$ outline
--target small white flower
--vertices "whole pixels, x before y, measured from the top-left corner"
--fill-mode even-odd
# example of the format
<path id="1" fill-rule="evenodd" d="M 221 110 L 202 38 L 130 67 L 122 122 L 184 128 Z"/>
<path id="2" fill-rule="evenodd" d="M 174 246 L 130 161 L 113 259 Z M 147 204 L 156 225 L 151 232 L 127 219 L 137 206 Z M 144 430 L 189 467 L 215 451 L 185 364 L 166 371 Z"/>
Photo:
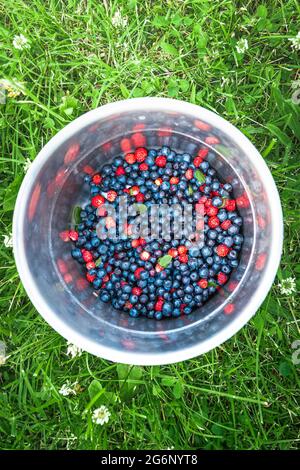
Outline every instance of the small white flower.
<path id="1" fill-rule="evenodd" d="M 59 391 L 60 394 L 64 396 L 75 395 L 77 394 L 78 387 L 78 383 L 77 381 L 72 384 L 68 381 L 64 384 L 63 384 Z"/>
<path id="2" fill-rule="evenodd" d="M 0 366 L 4 365 L 6 362 L 9 356 L 6 356 L 6 346 L 4 342 L 2 341 L 0 341 Z"/>
<path id="3" fill-rule="evenodd" d="M 6 248 L 10 248 L 13 247 L 13 240 L 11 232 L 9 235 L 3 235 L 4 239 L 4 244 Z"/>
<path id="4" fill-rule="evenodd" d="M 289 38 L 289 42 L 290 40 L 292 44 L 292 48 L 296 50 L 300 50 L 300 30 L 294 38 Z"/>
<path id="5" fill-rule="evenodd" d="M 245 53 L 245 51 L 249 49 L 248 40 L 246 38 L 242 38 L 237 42 L 236 47 L 236 49 L 238 53 Z"/>
<path id="6" fill-rule="evenodd" d="M 125 17 L 122 17 L 120 10 L 116 10 L 116 11 L 112 18 L 112 25 L 117 28 L 125 28 L 128 23 L 128 19 L 125 15 Z"/>
<path id="7" fill-rule="evenodd" d="M 28 49 L 30 48 L 30 45 L 28 39 L 22 34 L 18 35 L 15 35 L 13 41 L 13 46 L 17 49 L 19 50 Z"/>
<path id="8" fill-rule="evenodd" d="M 290 295 L 296 292 L 296 279 L 293 277 L 288 277 L 290 278 L 282 279 L 282 280 L 278 285 L 279 288 L 282 295 Z"/>
<path id="9" fill-rule="evenodd" d="M 111 414 L 105 405 L 101 405 L 100 408 L 95 409 L 93 412 L 92 417 L 92 421 L 96 424 L 104 425 L 103 424 L 108 422 L 111 415 Z"/>
<path id="10" fill-rule="evenodd" d="M 28 173 L 27 172 L 29 169 L 32 163 L 30 159 L 28 158 L 27 158 L 24 163 L 23 166 L 24 173 Z"/>
<path id="11" fill-rule="evenodd" d="M 66 354 L 72 357 L 72 358 L 79 357 L 82 355 L 82 349 L 77 346 L 74 344 L 70 342 L 68 342 L 67 345 L 67 350 Z"/>

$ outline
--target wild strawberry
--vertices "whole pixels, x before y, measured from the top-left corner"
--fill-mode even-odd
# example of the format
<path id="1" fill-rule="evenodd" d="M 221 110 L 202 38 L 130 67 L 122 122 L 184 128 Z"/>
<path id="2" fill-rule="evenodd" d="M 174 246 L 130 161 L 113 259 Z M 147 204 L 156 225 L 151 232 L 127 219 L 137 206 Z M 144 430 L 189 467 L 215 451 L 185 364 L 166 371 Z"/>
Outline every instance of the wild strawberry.
<path id="1" fill-rule="evenodd" d="M 124 308 L 129 309 L 130 309 L 134 306 L 128 301 L 127 300 L 124 306 Z"/>
<path id="2" fill-rule="evenodd" d="M 142 171 L 146 171 L 150 168 L 149 167 L 146 163 L 141 163 L 139 166 L 139 170 Z"/>
<path id="3" fill-rule="evenodd" d="M 228 248 L 225 244 L 221 244 L 217 246 L 216 251 L 218 256 L 223 257 L 227 256 L 227 254 L 228 254 L 230 250 L 229 247 Z"/>
<path id="4" fill-rule="evenodd" d="M 94 261 L 90 261 L 86 263 L 86 269 L 89 270 L 94 269 L 96 266 Z"/>
<path id="5" fill-rule="evenodd" d="M 185 173 L 185 177 L 187 180 L 191 180 L 193 178 L 194 174 L 192 169 L 190 168 L 188 169 L 187 169 Z"/>
<path id="6" fill-rule="evenodd" d="M 104 205 L 105 200 L 103 196 L 101 195 L 97 195 L 95 196 L 91 199 L 91 203 L 93 207 L 100 207 L 103 203 Z"/>
<path id="7" fill-rule="evenodd" d="M 117 192 L 113 190 L 109 190 L 106 197 L 109 202 L 114 202 L 117 197 Z"/>
<path id="8" fill-rule="evenodd" d="M 139 148 L 137 148 L 135 152 L 136 161 L 139 162 L 143 162 L 147 156 L 148 154 L 147 150 L 145 148 L 141 147 Z"/>
<path id="9" fill-rule="evenodd" d="M 220 225 L 223 230 L 228 230 L 228 229 L 232 224 L 230 220 L 228 219 L 224 220 L 221 224 L 222 225 Z"/>
<path id="10" fill-rule="evenodd" d="M 116 176 L 121 176 L 126 174 L 125 170 L 123 166 L 119 166 L 118 168 L 117 166 L 116 173 L 115 171 Z"/>
<path id="11" fill-rule="evenodd" d="M 220 141 L 217 137 L 213 136 L 209 136 L 205 138 L 205 143 L 209 144 L 210 145 L 215 145 L 220 143 Z"/>
<path id="12" fill-rule="evenodd" d="M 156 302 L 154 307 L 155 311 L 161 311 L 164 303 L 164 299 L 161 297 L 160 296 Z"/>
<path id="13" fill-rule="evenodd" d="M 163 265 L 162 267 L 158 262 L 155 267 L 155 271 L 158 272 L 162 272 L 164 269 Z M 150 273 L 151 275 L 151 272 Z"/>
<path id="14" fill-rule="evenodd" d="M 65 261 L 61 259 L 57 259 L 57 266 L 61 274 L 66 274 L 68 271 L 68 267 Z"/>
<path id="15" fill-rule="evenodd" d="M 180 245 L 177 249 L 178 253 L 181 255 L 186 254 L 188 250 L 186 246 L 184 245 Z"/>
<path id="16" fill-rule="evenodd" d="M 132 289 L 132 293 L 133 295 L 137 295 L 137 296 L 141 295 L 142 291 L 143 290 L 139 287 L 133 287 Z"/>
<path id="17" fill-rule="evenodd" d="M 129 152 L 131 149 L 131 144 L 130 139 L 125 138 L 121 140 L 120 145 L 121 148 L 124 153 L 127 152 Z"/>
<path id="18" fill-rule="evenodd" d="M 131 236 L 133 231 L 133 227 L 132 224 L 124 223 L 123 229 L 125 234 L 129 236 Z"/>
<path id="19" fill-rule="evenodd" d="M 78 155 L 80 150 L 80 147 L 78 143 L 75 143 L 69 147 L 64 157 L 64 163 L 67 165 L 77 158 Z"/>
<path id="20" fill-rule="evenodd" d="M 145 124 L 143 123 L 139 123 L 135 124 L 132 128 L 132 130 L 136 132 L 144 129 L 145 128 Z"/>
<path id="21" fill-rule="evenodd" d="M 178 184 L 180 180 L 179 179 L 178 177 L 174 177 L 174 176 L 170 178 L 170 184 L 174 185 Z"/>
<path id="22" fill-rule="evenodd" d="M 211 216 L 213 217 L 209 217 L 208 222 L 208 226 L 212 229 L 214 229 L 220 225 L 220 221 L 217 216 Z"/>
<path id="23" fill-rule="evenodd" d="M 232 303 L 228 304 L 224 307 L 224 313 L 227 315 L 229 315 L 233 313 L 235 309 L 235 305 Z"/>
<path id="24" fill-rule="evenodd" d="M 157 186 L 160 186 L 162 183 L 163 182 L 162 178 L 158 178 L 154 181 Z"/>
<path id="25" fill-rule="evenodd" d="M 141 260 L 146 261 L 148 261 L 149 260 L 151 256 L 149 252 L 145 251 L 142 251 L 140 255 Z"/>
<path id="26" fill-rule="evenodd" d="M 146 144 L 146 137 L 141 133 L 137 133 L 133 134 L 131 139 L 135 147 L 144 147 Z"/>
<path id="27" fill-rule="evenodd" d="M 66 273 L 63 278 L 65 279 L 63 280 L 67 283 L 65 284 L 70 284 L 73 280 L 73 278 L 71 274 L 70 273 Z"/>
<path id="28" fill-rule="evenodd" d="M 108 213 L 105 207 L 103 206 L 99 206 L 101 207 L 98 207 L 97 211 L 97 215 L 101 217 L 106 216 Z"/>
<path id="29" fill-rule="evenodd" d="M 222 285 L 225 284 L 228 278 L 228 277 L 225 273 L 221 272 L 219 272 L 217 277 L 218 283 Z"/>
<path id="30" fill-rule="evenodd" d="M 206 289 L 208 286 L 208 281 L 205 279 L 200 279 L 197 283 L 199 287 L 203 288 L 201 289 Z"/>
<path id="31" fill-rule="evenodd" d="M 146 244 L 146 240 L 143 238 L 139 238 L 139 240 L 140 246 L 144 246 Z"/>
<path id="32" fill-rule="evenodd" d="M 131 242 L 131 244 L 133 248 L 138 248 L 136 247 L 140 246 L 140 241 L 138 237 L 137 239 L 133 239 Z"/>
<path id="33" fill-rule="evenodd" d="M 94 169 L 91 166 L 87 165 L 83 167 L 83 172 L 89 175 L 92 175 L 94 173 Z"/>
<path id="34" fill-rule="evenodd" d="M 225 205 L 225 209 L 230 212 L 235 210 L 236 206 L 236 201 L 233 199 L 226 199 Z"/>
<path id="35" fill-rule="evenodd" d="M 99 174 L 97 174 L 93 176 L 92 180 L 94 184 L 98 185 L 100 184 L 102 180 L 102 176 Z"/>
<path id="36" fill-rule="evenodd" d="M 205 211 L 206 213 L 209 217 L 212 217 L 216 216 L 219 210 L 218 208 L 214 206 L 209 206 L 211 207 L 207 207 Z"/>
<path id="37" fill-rule="evenodd" d="M 188 256 L 185 254 L 181 254 L 183 255 L 180 255 L 178 259 L 179 259 L 180 262 L 185 264 L 188 263 Z"/>
<path id="38" fill-rule="evenodd" d="M 161 156 L 156 157 L 155 162 L 156 166 L 161 167 L 165 167 L 167 162 L 167 160 L 165 156 L 163 155 L 159 155 Z"/>
<path id="39" fill-rule="evenodd" d="M 107 216 L 109 217 L 106 217 L 105 221 L 105 225 L 107 229 L 113 228 L 116 227 L 116 223 L 115 219 L 111 216 Z"/>
<path id="40" fill-rule="evenodd" d="M 78 232 L 74 230 L 70 230 L 69 233 L 69 237 L 71 241 L 76 242 L 78 239 Z"/>
<path id="41" fill-rule="evenodd" d="M 86 263 L 92 261 L 93 261 L 93 257 L 91 253 L 87 250 L 83 250 L 85 249 L 81 250 L 83 259 Z"/>
<path id="42" fill-rule="evenodd" d="M 195 167 L 199 167 L 202 162 L 203 162 L 203 159 L 199 156 L 198 156 L 194 158 L 193 162 L 195 166 Z"/>
<path id="43" fill-rule="evenodd" d="M 96 276 L 97 275 L 92 275 L 88 273 L 86 274 L 86 278 L 89 282 L 93 282 L 95 280 Z"/>
<path id="44" fill-rule="evenodd" d="M 138 203 L 143 203 L 145 199 L 145 198 L 144 194 L 140 193 L 136 195 L 135 198 Z"/>
<path id="45" fill-rule="evenodd" d="M 246 194 L 246 193 L 241 196 L 240 196 L 236 199 L 236 203 L 239 208 L 245 208 L 249 207 L 250 203 L 248 197 Z"/>
<path id="46" fill-rule="evenodd" d="M 169 255 L 173 258 L 177 257 L 178 255 L 178 251 L 174 248 L 172 248 L 168 250 L 168 255 Z"/>
<path id="47" fill-rule="evenodd" d="M 200 149 L 198 152 L 198 157 L 202 158 L 203 160 L 206 157 L 209 151 L 208 148 L 202 148 L 204 149 Z"/>
<path id="48" fill-rule="evenodd" d="M 139 193 L 140 189 L 139 190 L 139 186 L 132 186 L 130 189 L 130 195 L 135 196 Z"/>
<path id="49" fill-rule="evenodd" d="M 140 267 L 138 268 L 134 271 L 134 275 L 136 279 L 140 279 L 140 276 L 141 274 L 144 270 L 144 268 Z"/>
<path id="50" fill-rule="evenodd" d="M 136 161 L 136 157 L 134 153 L 128 153 L 125 157 L 125 161 L 129 164 L 134 164 Z"/>

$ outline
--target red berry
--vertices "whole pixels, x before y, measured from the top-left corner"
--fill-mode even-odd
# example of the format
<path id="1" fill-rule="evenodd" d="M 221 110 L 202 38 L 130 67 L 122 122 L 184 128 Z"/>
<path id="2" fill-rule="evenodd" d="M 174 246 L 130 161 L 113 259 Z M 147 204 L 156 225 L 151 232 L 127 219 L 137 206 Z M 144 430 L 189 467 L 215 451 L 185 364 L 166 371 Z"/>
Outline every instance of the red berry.
<path id="1" fill-rule="evenodd" d="M 131 244 L 133 248 L 138 248 L 136 247 L 140 246 L 140 240 L 138 239 L 133 239 L 131 242 Z"/>
<path id="2" fill-rule="evenodd" d="M 130 189 L 130 195 L 135 196 L 139 193 L 140 190 L 138 186 L 132 186 Z"/>
<path id="3" fill-rule="evenodd" d="M 86 263 L 86 269 L 89 270 L 94 269 L 96 266 L 94 261 L 90 261 Z"/>
<path id="4" fill-rule="evenodd" d="M 97 174 L 93 176 L 92 180 L 94 184 L 98 185 L 100 184 L 102 180 L 102 176 L 99 174 Z"/>
<path id="5" fill-rule="evenodd" d="M 221 224 L 222 225 L 220 225 L 223 230 L 228 230 L 228 229 L 232 224 L 230 220 L 228 219 L 224 220 Z"/>
<path id="6" fill-rule="evenodd" d="M 80 147 L 78 143 L 74 143 L 76 144 L 71 145 L 67 151 L 64 157 L 64 162 L 66 165 L 70 163 L 77 158 L 78 155 L 80 150 Z"/>
<path id="7" fill-rule="evenodd" d="M 236 206 L 236 201 L 233 199 L 227 199 L 225 203 L 225 209 L 230 212 L 235 210 Z"/>
<path id="8" fill-rule="evenodd" d="M 136 162 L 136 158 L 134 153 L 128 153 L 125 157 L 126 162 L 130 164 L 134 164 Z"/>
<path id="9" fill-rule="evenodd" d="M 82 256 L 84 260 L 86 263 L 92 261 L 93 261 L 93 257 L 91 253 L 87 250 L 81 250 L 82 252 Z"/>
<path id="10" fill-rule="evenodd" d="M 220 225 L 220 221 L 217 216 L 211 216 L 213 217 L 209 217 L 208 222 L 208 226 L 212 229 L 214 229 Z"/>
<path id="11" fill-rule="evenodd" d="M 173 258 L 177 257 L 178 255 L 178 251 L 174 248 L 172 248 L 168 250 L 168 255 L 169 255 Z"/>
<path id="12" fill-rule="evenodd" d="M 78 232 L 74 230 L 70 230 L 69 233 L 69 238 L 74 242 L 76 242 L 78 239 Z"/>
<path id="13" fill-rule="evenodd" d="M 105 207 L 101 206 L 97 209 L 97 215 L 101 217 L 106 216 L 108 212 L 107 211 Z"/>
<path id="14" fill-rule="evenodd" d="M 213 136 L 209 136 L 205 138 L 205 143 L 209 144 L 210 145 L 215 145 L 220 143 L 219 139 L 217 137 Z"/>
<path id="15" fill-rule="evenodd" d="M 192 169 L 188 169 L 185 173 L 185 177 L 187 180 L 191 180 L 193 178 L 194 174 Z"/>
<path id="16" fill-rule="evenodd" d="M 229 315 L 233 313 L 235 309 L 235 306 L 232 302 L 231 304 L 227 304 L 224 308 L 224 313 L 227 315 Z"/>
<path id="17" fill-rule="evenodd" d="M 183 254 L 178 257 L 180 258 L 178 258 L 181 263 L 187 263 L 188 261 L 188 256 L 185 254 Z"/>
<path id="18" fill-rule="evenodd" d="M 177 249 L 178 253 L 181 255 L 186 254 L 188 250 L 186 246 L 182 245 L 180 245 Z"/>
<path id="19" fill-rule="evenodd" d="M 58 260 L 57 258 L 57 266 L 61 274 L 66 274 L 68 272 L 68 268 L 66 262 L 63 260 L 59 258 Z"/>
<path id="20" fill-rule="evenodd" d="M 230 250 L 229 247 L 228 248 L 225 244 L 221 244 L 217 246 L 216 251 L 218 255 L 218 256 L 223 257 L 227 256 L 227 254 L 228 254 Z"/>
<path id="21" fill-rule="evenodd" d="M 93 207 L 100 207 L 103 203 L 104 205 L 105 200 L 103 196 L 99 195 L 94 196 L 91 200 L 91 203 Z"/>
<path id="22" fill-rule="evenodd" d="M 194 123 L 195 126 L 199 129 L 203 131 L 209 131 L 211 129 L 211 125 L 207 124 L 207 123 L 200 120 L 195 120 Z"/>
<path id="23" fill-rule="evenodd" d="M 202 162 L 203 162 L 203 159 L 199 156 L 198 156 L 194 158 L 193 162 L 195 166 L 195 167 L 199 167 Z"/>
<path id="24" fill-rule="evenodd" d="M 140 246 L 142 246 L 146 244 L 146 240 L 143 238 L 138 239 L 140 240 Z"/>
<path id="25" fill-rule="evenodd" d="M 91 275 L 88 273 L 86 274 L 86 278 L 89 282 L 93 282 L 95 280 L 96 276 L 97 275 Z"/>
<path id="26" fill-rule="evenodd" d="M 167 160 L 165 156 L 161 155 L 157 157 L 156 156 L 155 163 L 158 167 L 165 167 L 167 162 Z"/>
<path id="27" fill-rule="evenodd" d="M 163 182 L 162 178 L 158 178 L 154 181 L 157 186 L 160 186 L 162 183 Z"/>
<path id="28" fill-rule="evenodd" d="M 163 298 L 159 297 L 155 304 L 154 309 L 157 311 L 161 311 L 163 306 L 164 301 Z"/>
<path id="29" fill-rule="evenodd" d="M 129 309 L 130 309 L 134 306 L 128 301 L 127 300 L 124 306 L 124 308 Z"/>
<path id="30" fill-rule="evenodd" d="M 116 227 L 116 223 L 115 219 L 111 216 L 107 216 L 109 217 L 106 217 L 105 221 L 105 225 L 107 229 L 113 228 Z"/>
<path id="31" fill-rule="evenodd" d="M 217 277 L 218 283 L 222 285 L 225 284 L 228 278 L 228 277 L 225 273 L 221 272 L 219 272 Z"/>
<path id="32" fill-rule="evenodd" d="M 174 185 L 178 184 L 180 180 L 179 179 L 178 177 L 171 177 L 170 180 L 170 184 Z"/>
<path id="33" fill-rule="evenodd" d="M 136 132 L 137 131 L 141 130 L 145 128 L 145 124 L 143 123 L 139 123 L 135 124 L 132 128 L 132 130 Z"/>
<path id="34" fill-rule="evenodd" d="M 135 147 L 144 147 L 146 144 L 146 137 L 141 133 L 136 133 L 132 135 L 132 139 L 131 139 Z"/>
<path id="35" fill-rule="evenodd" d="M 160 272 L 164 270 L 164 267 L 159 264 L 156 264 L 155 269 L 156 272 Z"/>
<path id="36" fill-rule="evenodd" d="M 147 171 L 149 167 L 148 166 L 146 163 L 141 163 L 139 166 L 139 170 L 142 171 Z"/>
<path id="37" fill-rule="evenodd" d="M 200 279 L 197 283 L 199 287 L 203 288 L 201 289 L 206 289 L 208 286 L 208 281 L 205 279 Z"/>
<path id="38" fill-rule="evenodd" d="M 132 289 L 132 293 L 133 295 L 137 295 L 137 296 L 141 295 L 142 291 L 143 290 L 139 287 L 133 287 Z"/>
<path id="39" fill-rule="evenodd" d="M 141 147 L 137 149 L 136 148 L 135 154 L 137 163 L 138 162 L 143 162 L 147 156 L 148 154 L 147 150 L 145 148 Z"/>
<path id="40" fill-rule="evenodd" d="M 130 139 L 125 138 L 121 140 L 120 145 L 123 152 L 129 152 L 131 149 L 131 144 Z"/>
<path id="41" fill-rule="evenodd" d="M 144 194 L 140 193 L 136 195 L 135 198 L 137 202 L 142 203 L 144 202 L 145 198 Z"/>
<path id="42" fill-rule="evenodd" d="M 245 208 L 249 207 L 250 203 L 248 197 L 245 192 L 245 194 L 244 194 L 236 199 L 236 202 L 239 208 Z"/>
<path id="43" fill-rule="evenodd" d="M 83 172 L 89 175 L 92 175 L 94 173 L 94 169 L 91 166 L 87 165 L 83 167 Z"/>
<path id="44" fill-rule="evenodd" d="M 141 273 L 144 271 L 144 268 L 140 267 L 138 268 L 134 271 L 134 274 L 135 278 L 140 279 L 140 277 Z"/>
<path id="45" fill-rule="evenodd" d="M 114 202 L 117 197 L 117 192 L 113 190 L 109 190 L 106 197 L 109 202 Z"/>
<path id="46" fill-rule="evenodd" d="M 117 166 L 116 173 L 115 171 L 116 176 L 120 176 L 125 175 L 125 170 L 123 166 L 119 166 L 118 168 Z"/>
<path id="47" fill-rule="evenodd" d="M 145 251 L 142 251 L 140 255 L 140 257 L 143 261 L 147 261 L 149 260 L 151 256 L 149 252 Z"/>
<path id="48" fill-rule="evenodd" d="M 198 157 L 202 158 L 203 160 L 207 155 L 209 150 L 206 148 L 202 148 L 204 149 L 200 149 L 198 152 Z"/>
<path id="49" fill-rule="evenodd" d="M 211 207 L 206 208 L 205 213 L 206 211 L 206 214 L 210 217 L 216 216 L 219 210 L 218 208 L 214 206 L 209 206 Z"/>

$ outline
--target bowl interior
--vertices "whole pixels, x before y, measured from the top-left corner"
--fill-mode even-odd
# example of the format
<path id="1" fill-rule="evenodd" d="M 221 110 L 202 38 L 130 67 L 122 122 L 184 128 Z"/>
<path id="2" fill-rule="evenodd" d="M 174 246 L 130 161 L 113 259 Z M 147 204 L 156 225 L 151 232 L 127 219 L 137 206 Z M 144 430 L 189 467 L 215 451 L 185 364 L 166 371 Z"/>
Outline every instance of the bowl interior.
<path id="1" fill-rule="evenodd" d="M 154 109 L 144 111 L 128 109 L 120 113 L 112 112 L 107 116 L 93 119 L 89 124 L 71 128 L 67 136 L 47 145 L 47 158 L 42 159 L 28 178 L 29 191 L 24 201 L 22 233 L 18 233 L 24 248 L 24 255 L 31 277 L 31 283 L 49 313 L 70 331 L 75 331 L 77 336 L 92 343 L 94 353 L 99 345 L 99 355 L 110 355 L 100 351 L 131 352 L 142 356 L 179 351 L 208 341 L 244 314 L 253 293 L 267 266 L 272 234 L 272 222 L 268 189 L 256 166 L 256 159 L 226 131 L 200 114 L 196 117 L 191 114 L 172 110 Z M 208 160 L 224 182 L 230 182 L 234 189 L 234 196 L 239 202 L 239 211 L 244 220 L 243 233 L 245 239 L 242 250 L 239 267 L 231 274 L 230 281 L 204 305 L 190 315 L 160 322 L 143 318 L 131 318 L 126 314 L 116 310 L 109 304 L 104 304 L 92 293 L 92 289 L 83 279 L 81 268 L 70 256 L 70 245 L 62 240 L 59 234 L 70 227 L 74 206 L 82 205 L 88 201 L 87 187 L 82 185 L 83 173 L 88 165 L 96 171 L 116 156 L 123 154 L 120 144 L 124 138 L 133 151 L 143 140 L 148 148 L 158 148 L 166 144 L 178 152 L 188 152 L 194 155 L 205 145 L 209 148 Z M 224 314 L 224 306 L 229 303 L 235 305 L 232 315 Z"/>

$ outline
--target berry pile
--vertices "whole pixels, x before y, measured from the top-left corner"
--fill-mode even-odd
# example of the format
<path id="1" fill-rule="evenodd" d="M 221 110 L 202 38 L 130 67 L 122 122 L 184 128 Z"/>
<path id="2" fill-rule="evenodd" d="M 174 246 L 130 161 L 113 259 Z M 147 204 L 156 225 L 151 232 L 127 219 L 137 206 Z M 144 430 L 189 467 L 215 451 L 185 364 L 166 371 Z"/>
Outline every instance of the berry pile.
<path id="1" fill-rule="evenodd" d="M 178 154 L 166 146 L 158 150 L 139 148 L 133 153 L 128 153 L 123 157 L 116 157 L 111 163 L 103 166 L 100 173 L 84 176 L 84 182 L 90 185 L 90 202 L 81 210 L 80 221 L 75 230 L 70 230 L 69 238 L 75 245 L 71 252 L 72 257 L 86 267 L 86 277 L 103 302 L 111 302 L 114 308 L 128 312 L 133 318 L 141 315 L 159 320 L 165 317 L 177 317 L 183 314 L 187 315 L 200 306 L 227 281 L 232 270 L 238 266 L 238 260 L 243 241 L 241 230 L 243 221 L 237 210 L 235 199 L 231 196 L 232 184 L 220 182 L 217 173 L 206 160 L 209 150 L 203 147 L 194 158 L 188 153 Z M 192 204 L 195 210 L 201 205 L 204 210 L 204 218 L 201 223 L 204 237 L 201 245 L 197 246 L 186 238 L 166 240 L 159 238 L 154 241 L 139 237 L 132 237 L 130 221 L 125 228 L 126 238 L 113 239 L 108 236 L 117 222 L 107 214 L 104 204 L 108 202 L 117 208 L 119 196 L 128 196 L 128 204 L 136 204 L 147 209 L 154 204 L 164 204 L 173 205 Z M 101 221 L 108 235 L 107 240 L 100 239 L 97 234 L 97 227 Z"/>

